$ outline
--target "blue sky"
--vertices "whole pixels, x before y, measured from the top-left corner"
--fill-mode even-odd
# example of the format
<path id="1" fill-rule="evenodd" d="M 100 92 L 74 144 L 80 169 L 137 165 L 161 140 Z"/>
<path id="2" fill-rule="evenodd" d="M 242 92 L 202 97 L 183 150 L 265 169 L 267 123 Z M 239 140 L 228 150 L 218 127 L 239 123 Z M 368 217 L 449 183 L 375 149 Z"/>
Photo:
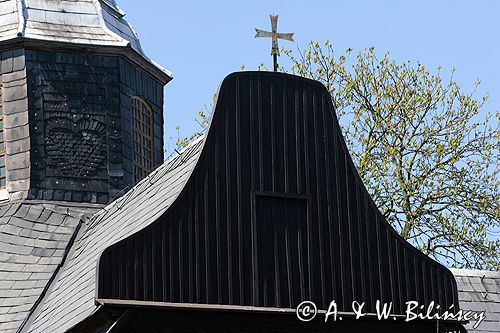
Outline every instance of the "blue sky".
<path id="1" fill-rule="evenodd" d="M 333 42 L 337 50 L 342 51 L 351 46 L 356 52 L 373 45 L 380 54 L 390 51 L 392 56 L 400 61 L 420 62 L 433 71 L 440 65 L 445 71 L 454 66 L 456 70 L 455 78 L 466 91 L 471 89 L 475 80 L 480 77 L 482 83 L 477 97 L 489 92 L 490 98 L 483 111 L 499 111 L 500 107 L 500 1 L 394 1 L 327 1 L 263 0 L 241 1 L 201 1 L 117 0 L 118 5 L 127 13 L 126 19 L 137 29 L 144 51 L 154 60 L 173 72 L 174 79 L 165 87 L 165 143 L 167 149 L 171 149 L 177 136 L 175 125 L 181 125 L 181 135 L 187 135 L 197 129 L 194 119 L 198 110 L 211 103 L 213 95 L 223 77 L 245 65 L 246 70 L 254 70 L 262 62 L 271 67 L 273 62 L 270 56 L 270 39 L 254 39 L 254 28 L 270 29 L 269 13 L 279 14 L 278 29 L 282 32 L 295 32 L 295 43 L 281 42 L 282 46 L 304 48 L 311 39 L 322 41 L 328 39 Z"/>

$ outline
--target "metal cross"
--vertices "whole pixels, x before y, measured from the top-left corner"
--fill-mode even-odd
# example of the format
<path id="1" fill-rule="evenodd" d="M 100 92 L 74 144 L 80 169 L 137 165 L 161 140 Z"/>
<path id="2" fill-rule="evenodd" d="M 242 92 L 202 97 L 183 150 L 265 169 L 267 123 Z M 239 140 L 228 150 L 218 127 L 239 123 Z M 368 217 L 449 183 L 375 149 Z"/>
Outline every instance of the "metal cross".
<path id="1" fill-rule="evenodd" d="M 256 33 L 255 38 L 260 37 L 272 37 L 272 48 L 271 55 L 273 56 L 274 68 L 275 73 L 278 69 L 277 58 L 278 55 L 279 57 L 278 39 L 282 39 L 294 42 L 293 41 L 293 33 L 277 33 L 277 27 L 278 15 L 270 15 L 272 31 L 270 32 L 262 30 L 256 28 Z"/>

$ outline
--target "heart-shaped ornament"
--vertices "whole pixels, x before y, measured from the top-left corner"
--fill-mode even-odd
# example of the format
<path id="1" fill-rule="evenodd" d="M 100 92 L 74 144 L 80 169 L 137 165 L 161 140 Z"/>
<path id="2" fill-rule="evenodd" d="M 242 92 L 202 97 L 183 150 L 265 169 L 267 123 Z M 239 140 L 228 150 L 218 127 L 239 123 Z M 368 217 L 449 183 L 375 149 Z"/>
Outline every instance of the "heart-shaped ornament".
<path id="1" fill-rule="evenodd" d="M 87 177 L 93 175 L 97 168 L 102 165 L 106 158 L 105 131 L 105 125 L 97 120 L 89 118 L 84 118 L 75 122 L 66 118 L 51 119 L 46 129 L 45 150 L 48 156 L 47 165 L 49 167 L 55 168 L 61 175 L 71 177 Z"/>

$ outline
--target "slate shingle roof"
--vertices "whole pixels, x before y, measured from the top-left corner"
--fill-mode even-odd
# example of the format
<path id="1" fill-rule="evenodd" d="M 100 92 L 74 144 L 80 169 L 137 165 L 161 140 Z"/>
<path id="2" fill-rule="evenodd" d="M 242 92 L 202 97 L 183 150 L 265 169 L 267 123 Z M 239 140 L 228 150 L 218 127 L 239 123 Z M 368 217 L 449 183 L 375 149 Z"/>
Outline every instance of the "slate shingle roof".
<path id="1" fill-rule="evenodd" d="M 123 18 L 124 14 L 116 5 L 109 1 L 86 0 L 66 1 L 26 0 L 22 1 L 12 0 L 0 0 L 0 39 L 10 39 L 22 36 L 30 38 L 64 41 L 75 43 L 114 45 L 124 45 L 129 44 L 138 51 L 142 53 L 137 36 L 133 30 Z"/>
<path id="2" fill-rule="evenodd" d="M 457 282 L 460 305 L 463 310 L 478 311 L 485 311 L 485 320 L 475 329 L 472 328 L 472 324 L 465 325 L 469 332 L 494 333 L 500 332 L 500 272 L 495 272 L 476 270 L 454 269 L 452 271 Z"/>
<path id="3" fill-rule="evenodd" d="M 129 46 L 171 77 L 171 73 L 164 69 L 147 58 L 142 50 L 138 37 L 132 26 L 124 18 L 125 14 L 116 4 L 115 0 L 83 0 L 61 1 L 33 0 L 0 0 L 0 41 L 14 39 L 20 37 L 37 40 L 42 40 L 80 44 L 111 46 Z"/>
<path id="4" fill-rule="evenodd" d="M 65 250 L 78 224 L 97 211 L 100 207 L 95 205 L 83 206 L 75 206 L 69 203 L 30 201 L 22 202 L 7 202 L 0 205 L 0 332 L 15 332 L 40 296 L 45 287 L 63 258 Z"/>
<path id="5" fill-rule="evenodd" d="M 202 149 L 204 140 L 198 140 L 192 144 L 181 153 L 161 166 L 122 197 L 98 213 L 83 225 L 71 252 L 63 268 L 51 287 L 51 291 L 35 313 L 30 324 L 29 332 L 64 332 L 90 315 L 97 308 L 94 301 L 95 293 L 95 277 L 98 258 L 104 249 L 142 229 L 154 221 L 167 210 L 181 191 L 195 166 Z"/>

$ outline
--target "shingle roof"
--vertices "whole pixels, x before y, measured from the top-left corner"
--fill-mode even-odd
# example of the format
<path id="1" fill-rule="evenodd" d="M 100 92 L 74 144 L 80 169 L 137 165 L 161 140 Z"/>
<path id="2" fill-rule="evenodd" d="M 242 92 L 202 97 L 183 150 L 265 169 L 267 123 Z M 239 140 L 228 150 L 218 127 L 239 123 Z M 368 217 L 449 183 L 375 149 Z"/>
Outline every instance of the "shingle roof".
<path id="1" fill-rule="evenodd" d="M 51 291 L 35 313 L 29 332 L 64 332 L 90 315 L 97 308 L 94 302 L 96 275 L 96 267 L 99 256 L 105 248 L 119 241 L 144 228 L 155 220 L 168 209 L 183 188 L 196 164 L 202 149 L 204 140 L 198 140 L 192 144 L 181 153 L 161 166 L 122 197 L 97 214 L 84 225 L 79 233 L 78 239 L 62 270 L 52 285 Z"/>
<path id="2" fill-rule="evenodd" d="M 0 205 L 0 332 L 12 332 L 16 331 L 42 293 L 45 287 L 63 258 L 66 248 L 78 224 L 101 207 L 95 206 L 74 206 L 68 203 L 30 201 L 22 202 L 7 202 Z"/>
<path id="3" fill-rule="evenodd" d="M 142 50 L 138 37 L 132 26 L 124 19 L 125 13 L 118 8 L 114 0 L 83 0 L 61 1 L 35 0 L 0 0 L 0 41 L 23 37 L 31 39 L 62 42 L 78 44 L 112 46 L 130 46 L 145 58 L 170 76 L 170 72 L 162 68 L 147 58 Z"/>
<path id="4" fill-rule="evenodd" d="M 485 320 L 474 330 L 471 323 L 466 326 L 469 332 L 480 332 L 484 333 L 489 332 L 493 333 L 500 332 L 500 272 L 495 272 L 476 270 L 454 269 L 452 271 L 455 276 L 457 283 L 460 305 L 463 310 L 478 311 L 485 311 Z"/>

